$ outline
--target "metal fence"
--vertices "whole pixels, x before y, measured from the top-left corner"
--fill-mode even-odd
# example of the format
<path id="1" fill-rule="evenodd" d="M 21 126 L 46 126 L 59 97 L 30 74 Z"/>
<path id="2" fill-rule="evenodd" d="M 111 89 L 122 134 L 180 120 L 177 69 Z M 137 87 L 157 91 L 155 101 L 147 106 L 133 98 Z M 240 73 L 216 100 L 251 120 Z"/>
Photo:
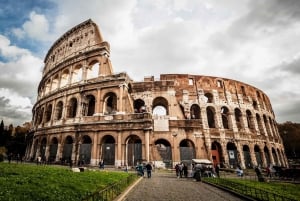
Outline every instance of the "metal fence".
<path id="1" fill-rule="evenodd" d="M 81 201 L 111 201 L 113 200 L 124 191 L 126 187 L 128 187 L 131 183 L 137 179 L 137 175 L 135 174 L 130 174 L 127 178 L 112 184 L 101 190 L 88 195 Z"/>
<path id="2" fill-rule="evenodd" d="M 280 195 L 253 187 L 251 187 L 238 183 L 226 179 L 218 178 L 210 178 L 206 179 L 205 177 L 204 181 L 211 184 L 222 187 L 222 188 L 233 191 L 239 194 L 261 201 L 297 201 L 297 200 Z"/>

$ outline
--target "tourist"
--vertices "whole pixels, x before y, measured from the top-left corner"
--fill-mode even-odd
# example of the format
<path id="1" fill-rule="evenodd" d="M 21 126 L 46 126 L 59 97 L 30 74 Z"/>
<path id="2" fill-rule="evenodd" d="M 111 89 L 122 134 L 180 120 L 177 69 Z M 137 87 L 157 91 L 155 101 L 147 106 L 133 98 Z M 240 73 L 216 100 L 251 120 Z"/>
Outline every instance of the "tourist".
<path id="1" fill-rule="evenodd" d="M 100 169 L 104 169 L 104 160 L 102 158 L 99 162 L 99 167 Z"/>
<path id="2" fill-rule="evenodd" d="M 151 178 L 152 166 L 149 162 L 146 166 L 147 173 L 147 177 L 150 178 Z"/>
<path id="3" fill-rule="evenodd" d="M 188 174 L 188 169 L 186 164 L 183 164 L 183 174 L 186 179 Z"/>
<path id="4" fill-rule="evenodd" d="M 243 177 L 243 172 L 242 168 L 238 165 L 236 170 L 237 174 L 238 175 L 236 176 Z"/>
<path id="5" fill-rule="evenodd" d="M 179 164 L 177 164 L 175 165 L 176 177 L 179 178 Z"/>

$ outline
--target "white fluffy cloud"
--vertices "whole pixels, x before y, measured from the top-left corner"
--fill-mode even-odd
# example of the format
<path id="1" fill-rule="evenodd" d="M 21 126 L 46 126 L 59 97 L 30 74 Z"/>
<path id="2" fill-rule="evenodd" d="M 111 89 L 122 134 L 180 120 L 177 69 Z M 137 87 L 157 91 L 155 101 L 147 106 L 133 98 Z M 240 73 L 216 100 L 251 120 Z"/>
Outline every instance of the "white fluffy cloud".
<path id="1" fill-rule="evenodd" d="M 33 11 L 29 14 L 29 18 L 22 26 L 22 28 L 13 28 L 12 31 L 18 38 L 23 39 L 24 37 L 28 37 L 37 40 L 44 41 L 48 41 L 52 39 L 52 38 L 49 32 L 49 23 L 45 16 L 41 14 L 39 14 L 34 11 Z"/>
<path id="2" fill-rule="evenodd" d="M 23 49 L 18 47 L 11 44 L 9 39 L 2 35 L 0 35 L 0 56 L 4 58 L 5 62 L 0 62 L 0 72 L 1 70 L 0 79 L 0 118 L 6 120 L 7 123 L 11 123 L 21 125 L 26 121 L 31 121 L 31 111 L 33 104 L 36 99 L 36 90 L 38 82 L 41 78 L 41 74 L 42 60 L 32 55 L 29 50 Z"/>

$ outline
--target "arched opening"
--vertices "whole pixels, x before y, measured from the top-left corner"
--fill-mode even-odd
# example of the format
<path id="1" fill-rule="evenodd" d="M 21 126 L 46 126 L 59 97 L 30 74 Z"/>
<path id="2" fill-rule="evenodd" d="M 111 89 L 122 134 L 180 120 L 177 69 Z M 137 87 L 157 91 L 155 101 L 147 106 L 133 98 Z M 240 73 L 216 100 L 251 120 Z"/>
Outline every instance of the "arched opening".
<path id="1" fill-rule="evenodd" d="M 47 142 L 46 138 L 43 138 L 41 142 L 40 149 L 40 155 L 43 162 L 47 161 L 46 160 L 46 146 Z"/>
<path id="2" fill-rule="evenodd" d="M 235 113 L 235 117 L 236 125 L 239 131 L 240 130 L 242 129 L 242 114 L 240 110 L 241 109 L 236 108 L 234 111 Z"/>
<path id="3" fill-rule="evenodd" d="M 82 79 L 82 67 L 81 65 L 77 65 L 73 70 L 72 74 L 72 78 L 71 83 L 73 83 L 80 82 Z"/>
<path id="4" fill-rule="evenodd" d="M 265 165 L 269 166 L 271 164 L 270 159 L 269 151 L 266 145 L 264 148 L 264 153 L 267 164 Z"/>
<path id="5" fill-rule="evenodd" d="M 210 93 L 206 93 L 204 94 L 205 98 L 205 102 L 208 103 L 213 103 L 213 95 Z"/>
<path id="6" fill-rule="evenodd" d="M 91 138 L 87 135 L 84 135 L 81 140 L 82 143 L 80 144 L 79 157 L 79 165 L 86 164 L 90 164 L 91 156 L 91 152 L 92 142 Z"/>
<path id="7" fill-rule="evenodd" d="M 187 160 L 191 160 L 195 158 L 196 158 L 195 146 L 194 145 L 192 141 L 187 139 L 185 139 L 181 141 L 179 145 L 180 147 L 180 160 L 182 161 Z"/>
<path id="8" fill-rule="evenodd" d="M 255 128 L 254 126 L 252 113 L 248 110 L 246 110 L 247 124 L 248 128 L 251 129 L 251 130 Z"/>
<path id="9" fill-rule="evenodd" d="M 67 85 L 68 84 L 69 74 L 69 70 L 64 70 L 61 76 L 60 87 L 63 87 Z"/>
<path id="10" fill-rule="evenodd" d="M 77 99 L 75 98 L 71 98 L 69 102 L 68 109 L 68 116 L 66 117 L 71 118 L 72 118 L 76 117 L 77 109 Z"/>
<path id="11" fill-rule="evenodd" d="M 70 162 L 72 158 L 73 141 L 73 140 L 71 136 L 67 136 L 65 139 L 63 149 L 62 157 L 62 161 L 63 163 L 66 162 Z"/>
<path id="12" fill-rule="evenodd" d="M 56 106 L 55 111 L 55 120 L 60 120 L 62 117 L 63 105 L 62 101 L 59 101 Z"/>
<path id="13" fill-rule="evenodd" d="M 161 97 L 158 97 L 154 99 L 152 105 L 152 111 L 153 115 L 162 116 L 167 115 L 169 114 L 168 107 L 168 102 L 165 98 Z"/>
<path id="14" fill-rule="evenodd" d="M 221 109 L 221 113 L 223 128 L 225 129 L 229 129 L 229 125 L 228 121 L 229 111 L 227 107 L 223 106 Z"/>
<path id="15" fill-rule="evenodd" d="M 142 154 L 142 143 L 141 139 L 137 136 L 135 135 L 131 135 L 127 140 L 127 144 L 126 142 L 127 147 L 127 151 L 126 155 L 127 163 L 129 166 L 134 166 L 143 161 Z"/>
<path id="16" fill-rule="evenodd" d="M 108 136 L 104 136 L 102 142 L 102 158 L 101 156 L 100 160 L 102 159 L 104 163 L 105 164 L 110 165 L 114 165 L 115 163 L 115 139 L 110 135 L 106 135 Z"/>
<path id="17" fill-rule="evenodd" d="M 195 104 L 193 104 L 190 109 L 191 119 L 201 119 L 200 114 L 200 109 L 199 105 Z"/>
<path id="18" fill-rule="evenodd" d="M 227 149 L 229 160 L 229 164 L 231 168 L 236 168 L 238 164 L 237 149 L 236 145 L 232 142 L 228 142 L 227 145 Z"/>
<path id="19" fill-rule="evenodd" d="M 136 99 L 138 100 L 134 100 L 134 112 L 137 113 L 141 113 L 146 112 L 145 102 L 141 99 Z"/>
<path id="20" fill-rule="evenodd" d="M 222 163 L 224 160 L 222 152 L 221 144 L 215 141 L 213 142 L 212 143 L 211 147 L 211 151 L 214 167 L 216 167 L 219 163 L 221 166 L 221 168 L 223 164 Z"/>
<path id="21" fill-rule="evenodd" d="M 155 161 L 159 161 L 165 164 L 165 168 L 172 168 L 172 149 L 170 144 L 167 140 L 163 139 L 158 139 L 155 143 L 156 149 L 154 149 L 154 155 Z"/>
<path id="22" fill-rule="evenodd" d="M 50 104 L 47 106 L 46 115 L 46 122 L 49 122 L 51 120 L 52 110 L 52 104 Z"/>
<path id="23" fill-rule="evenodd" d="M 207 118 L 209 128 L 216 128 L 215 121 L 215 111 L 213 107 L 210 106 L 206 108 Z"/>
<path id="24" fill-rule="evenodd" d="M 257 145 L 255 145 L 254 149 L 256 160 L 258 166 L 262 167 L 263 163 L 262 162 L 261 152 L 259 146 Z"/>
<path id="25" fill-rule="evenodd" d="M 279 165 L 278 160 L 278 158 L 276 152 L 274 148 L 272 148 L 272 153 L 274 160 L 275 165 Z"/>
<path id="26" fill-rule="evenodd" d="M 54 162 L 56 159 L 57 152 L 58 146 L 58 140 L 55 136 L 54 138 L 52 138 L 49 151 L 49 162 Z"/>
<path id="27" fill-rule="evenodd" d="M 95 112 L 95 97 L 93 95 L 90 95 L 86 96 L 88 106 L 87 104 L 87 116 L 93 116 Z"/>
<path id="28" fill-rule="evenodd" d="M 38 125 L 42 123 L 44 111 L 44 108 L 42 108 L 38 110 L 38 119 L 37 117 L 38 121 L 37 119 Z"/>
<path id="29" fill-rule="evenodd" d="M 92 79 L 98 77 L 99 69 L 100 65 L 98 61 L 94 61 L 90 63 L 88 68 L 87 69 L 87 79 Z"/>
<path id="30" fill-rule="evenodd" d="M 250 150 L 248 145 L 244 145 L 243 148 L 244 160 L 246 168 L 250 168 L 249 169 L 253 168 L 253 165 L 251 159 Z"/>
<path id="31" fill-rule="evenodd" d="M 58 88 L 58 84 L 59 80 L 58 75 L 55 75 L 55 76 L 52 81 L 51 87 L 51 91 L 53 91 L 57 89 Z"/>
<path id="32" fill-rule="evenodd" d="M 115 114 L 117 111 L 117 96 L 113 93 L 111 92 L 107 94 L 106 95 L 104 99 L 104 108 L 105 114 Z"/>

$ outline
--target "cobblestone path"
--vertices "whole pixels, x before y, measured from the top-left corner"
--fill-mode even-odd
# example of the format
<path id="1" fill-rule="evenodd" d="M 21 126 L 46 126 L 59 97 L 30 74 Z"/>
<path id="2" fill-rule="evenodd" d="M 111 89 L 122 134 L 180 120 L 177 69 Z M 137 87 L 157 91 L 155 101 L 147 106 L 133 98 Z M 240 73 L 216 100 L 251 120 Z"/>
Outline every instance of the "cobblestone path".
<path id="1" fill-rule="evenodd" d="M 243 199 L 235 196 L 225 191 L 221 190 L 217 188 L 201 182 L 197 182 L 190 178 L 176 178 L 175 174 L 167 173 L 154 172 L 151 179 L 145 177 L 126 194 L 121 200 L 124 201 L 227 201 L 238 201 Z"/>

